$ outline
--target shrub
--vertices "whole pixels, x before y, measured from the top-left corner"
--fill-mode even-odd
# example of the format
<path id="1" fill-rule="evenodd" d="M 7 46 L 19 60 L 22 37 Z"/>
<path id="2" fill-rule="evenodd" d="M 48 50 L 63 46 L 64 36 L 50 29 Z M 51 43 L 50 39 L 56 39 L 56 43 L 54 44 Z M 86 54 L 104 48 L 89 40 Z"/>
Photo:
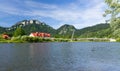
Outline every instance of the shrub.
<path id="1" fill-rule="evenodd" d="M 21 36 L 17 36 L 19 37 L 12 37 L 11 40 L 13 41 L 17 41 L 21 40 Z"/>

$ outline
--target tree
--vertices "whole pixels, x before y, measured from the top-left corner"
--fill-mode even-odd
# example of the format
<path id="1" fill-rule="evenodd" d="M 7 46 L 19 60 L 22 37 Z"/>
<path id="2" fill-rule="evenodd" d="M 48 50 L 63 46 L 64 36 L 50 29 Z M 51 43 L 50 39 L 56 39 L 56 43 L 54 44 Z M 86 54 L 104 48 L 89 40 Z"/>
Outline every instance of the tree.
<path id="1" fill-rule="evenodd" d="M 105 0 L 105 2 L 108 6 L 108 9 L 106 9 L 104 16 L 107 16 L 109 13 L 111 15 L 110 24 L 111 28 L 113 32 L 113 36 L 115 36 L 120 37 L 120 33 L 118 32 L 120 29 L 120 16 L 119 18 L 120 12 L 120 0 Z"/>
<path id="2" fill-rule="evenodd" d="M 111 20 L 109 21 L 113 22 L 117 21 L 115 20 L 120 16 L 118 16 L 120 12 L 120 0 L 105 0 L 105 2 L 108 6 L 108 10 L 107 8 L 104 15 L 105 16 L 109 14 L 111 15 Z"/>
<path id="3" fill-rule="evenodd" d="M 119 4 L 120 1 L 118 0 L 105 0 L 105 2 L 108 6 L 108 9 L 105 11 L 106 15 L 109 14 L 111 14 L 111 17 L 114 18 L 119 14 L 120 10 L 120 2 Z"/>
<path id="4" fill-rule="evenodd" d="M 25 31 L 21 28 L 17 28 L 14 33 L 14 35 L 15 37 L 20 36 L 21 36 L 25 35 Z"/>

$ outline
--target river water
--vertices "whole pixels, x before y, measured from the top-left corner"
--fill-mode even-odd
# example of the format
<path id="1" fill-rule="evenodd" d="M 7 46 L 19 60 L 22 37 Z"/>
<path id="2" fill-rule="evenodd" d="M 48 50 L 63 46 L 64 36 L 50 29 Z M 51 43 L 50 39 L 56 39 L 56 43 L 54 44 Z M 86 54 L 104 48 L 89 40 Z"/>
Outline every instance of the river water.
<path id="1" fill-rule="evenodd" d="M 53 43 L 0 43 L 0 71 L 120 71 L 120 43 L 106 42 L 76 42 L 70 43 L 57 42 Z"/>

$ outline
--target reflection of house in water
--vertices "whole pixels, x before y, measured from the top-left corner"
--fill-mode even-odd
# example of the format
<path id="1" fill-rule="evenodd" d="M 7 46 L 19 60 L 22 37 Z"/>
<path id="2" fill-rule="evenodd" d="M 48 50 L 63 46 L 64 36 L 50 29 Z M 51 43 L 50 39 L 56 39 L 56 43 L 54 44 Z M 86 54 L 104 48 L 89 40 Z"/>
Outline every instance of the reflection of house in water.
<path id="1" fill-rule="evenodd" d="M 38 55 L 38 57 L 41 56 L 45 56 L 43 55 L 47 56 L 49 51 L 49 47 L 48 49 L 49 45 L 48 47 L 45 43 L 33 43 L 31 44 L 30 45 L 30 57 L 32 58 L 36 58 Z"/>

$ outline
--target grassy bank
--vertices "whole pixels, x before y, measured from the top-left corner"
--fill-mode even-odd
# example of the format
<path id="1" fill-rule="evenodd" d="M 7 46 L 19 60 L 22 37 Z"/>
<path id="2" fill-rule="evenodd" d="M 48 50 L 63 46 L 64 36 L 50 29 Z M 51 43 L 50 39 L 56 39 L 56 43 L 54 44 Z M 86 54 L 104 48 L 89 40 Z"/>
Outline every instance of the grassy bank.
<path id="1" fill-rule="evenodd" d="M 23 36 L 19 36 L 17 37 L 13 37 L 9 39 L 2 39 L 1 37 L 0 42 L 3 43 L 25 43 L 30 42 L 28 43 L 39 42 L 66 42 L 71 41 L 69 39 L 55 38 L 45 38 L 35 37 Z"/>
<path id="2" fill-rule="evenodd" d="M 78 38 L 74 39 L 71 41 L 71 39 L 65 38 L 47 38 L 35 37 L 23 36 L 20 36 L 16 37 L 11 37 L 10 39 L 6 39 L 0 38 L 0 42 L 3 43 L 25 43 L 29 42 L 27 43 L 39 42 L 109 42 L 109 39 L 107 38 Z"/>

